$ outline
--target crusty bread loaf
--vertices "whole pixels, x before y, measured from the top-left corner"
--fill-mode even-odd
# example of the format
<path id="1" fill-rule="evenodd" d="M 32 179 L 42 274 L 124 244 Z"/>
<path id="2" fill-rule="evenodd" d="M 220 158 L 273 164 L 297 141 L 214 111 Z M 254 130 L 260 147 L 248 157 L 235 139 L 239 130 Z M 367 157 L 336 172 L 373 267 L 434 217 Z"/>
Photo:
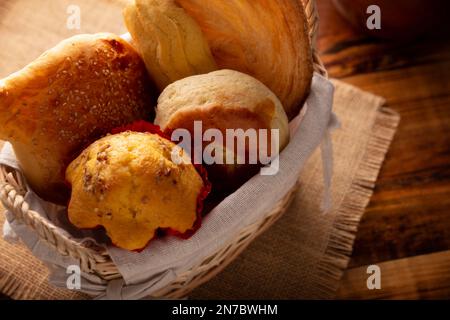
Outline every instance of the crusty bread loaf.
<path id="1" fill-rule="evenodd" d="M 312 53 L 304 9 L 300 0 L 207 0 L 175 0 L 198 23 L 208 42 L 212 53 L 220 69 L 233 69 L 250 75 L 261 81 L 275 93 L 282 103 L 290 120 L 296 116 L 309 92 L 313 72 Z"/>
<path id="2" fill-rule="evenodd" d="M 104 33 L 93 35 L 79 35 L 64 41 L 18 72 L 0 81 L 0 138 L 11 142 L 28 182 L 38 194 L 46 199 L 62 202 L 65 198 L 63 192 L 65 183 L 64 174 L 65 168 L 82 148 L 115 127 L 140 119 L 148 119 L 152 112 L 152 85 L 147 75 L 144 63 L 132 47 L 118 36 Z"/>
<path id="3" fill-rule="evenodd" d="M 158 100 L 155 123 L 168 133 L 177 128 L 184 128 L 190 131 L 193 138 L 194 132 L 194 121 L 201 121 L 203 133 L 209 129 L 219 129 L 225 138 L 227 129 L 241 129 L 245 131 L 249 129 L 267 129 L 267 150 L 263 150 L 273 157 L 277 154 L 270 154 L 270 129 L 278 129 L 279 135 L 279 150 L 283 149 L 289 141 L 289 134 L 288 119 L 280 101 L 267 87 L 255 78 L 233 70 L 220 70 L 208 74 L 193 76 L 177 81 L 170 85 L 163 91 Z M 240 165 L 236 163 L 232 165 L 213 165 L 209 171 L 214 187 L 222 187 L 226 190 L 232 189 L 238 186 L 254 173 L 259 166 Z M 224 150 L 228 152 L 234 152 L 235 158 L 239 157 L 236 150 Z M 249 145 L 245 145 L 247 151 Z"/>

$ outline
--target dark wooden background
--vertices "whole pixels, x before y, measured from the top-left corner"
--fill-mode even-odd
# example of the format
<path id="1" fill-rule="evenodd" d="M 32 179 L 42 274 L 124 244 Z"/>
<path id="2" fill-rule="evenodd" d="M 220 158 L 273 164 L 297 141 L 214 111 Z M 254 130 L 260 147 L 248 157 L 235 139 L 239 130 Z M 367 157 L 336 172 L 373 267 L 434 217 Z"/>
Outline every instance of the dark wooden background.
<path id="1" fill-rule="evenodd" d="M 386 98 L 388 106 L 399 112 L 402 118 L 399 129 L 380 174 L 374 195 L 359 228 L 351 261 L 338 293 L 338 298 L 363 299 L 373 299 L 450 298 L 450 46 L 449 29 L 444 27 L 432 35 L 407 43 L 387 42 L 368 37 L 353 30 L 337 13 L 329 0 L 318 0 L 321 19 L 320 35 L 318 41 L 320 52 L 331 76 L 352 84 Z M 368 290 L 366 286 L 367 266 L 375 263 L 381 267 L 381 290 Z M 2 61 L 2 70 L 11 64 L 7 61 Z"/>
<path id="2" fill-rule="evenodd" d="M 401 123 L 381 171 L 374 194 L 359 227 L 351 261 L 340 287 L 338 298 L 362 298 L 403 299 L 450 298 L 450 34 L 448 25 L 443 26 L 431 35 L 405 43 L 380 41 L 366 36 L 353 30 L 345 20 L 340 17 L 329 0 L 319 0 L 321 22 L 319 45 L 320 51 L 331 77 L 339 79 L 386 98 L 388 106 L 401 114 Z M 376 264 L 381 267 L 381 290 L 367 290 L 367 265 Z"/>

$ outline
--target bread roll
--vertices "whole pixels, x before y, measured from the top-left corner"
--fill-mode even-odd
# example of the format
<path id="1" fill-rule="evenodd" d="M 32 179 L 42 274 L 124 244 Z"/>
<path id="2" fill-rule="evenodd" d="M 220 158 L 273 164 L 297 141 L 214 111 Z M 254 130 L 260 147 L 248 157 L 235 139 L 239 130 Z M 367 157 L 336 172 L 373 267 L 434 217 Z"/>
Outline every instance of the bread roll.
<path id="1" fill-rule="evenodd" d="M 270 152 L 271 136 L 270 129 L 278 129 L 279 135 L 279 150 L 283 149 L 289 141 L 288 119 L 279 99 L 263 84 L 251 76 L 233 70 L 220 70 L 208 74 L 193 76 L 178 81 L 170 85 L 163 91 L 158 100 L 155 122 L 163 131 L 168 132 L 178 128 L 186 128 L 194 137 L 194 121 L 201 121 L 203 133 L 209 129 L 219 129 L 225 138 L 227 129 L 241 129 L 245 131 L 249 129 L 267 129 L 267 150 L 263 150 L 270 156 L 276 156 Z M 234 189 L 256 172 L 259 166 L 238 165 L 237 158 L 248 158 L 248 154 L 239 155 L 236 149 L 232 150 L 228 149 L 223 140 L 224 152 L 233 152 L 236 160 L 234 165 L 217 164 L 209 168 L 210 177 L 214 187 L 222 187 L 226 190 Z M 249 144 L 247 142 L 245 151 L 249 152 Z M 262 151 L 259 143 L 257 152 Z M 258 142 L 260 137 L 258 132 Z"/>
<path id="2" fill-rule="evenodd" d="M 103 33 L 94 35 L 79 35 L 64 41 L 18 72 L 0 81 L 0 139 L 7 140 L 12 143 L 14 150 L 29 184 L 42 198 L 59 202 L 65 202 L 67 198 L 64 176 L 65 168 L 81 149 L 113 128 L 140 119 L 148 119 L 152 113 L 153 98 L 152 87 L 142 60 L 132 47 L 117 35 Z"/>
<path id="3" fill-rule="evenodd" d="M 124 17 L 126 25 L 133 39 L 134 44 L 139 48 L 149 72 L 161 91 L 168 85 L 175 81 L 192 75 L 206 73 L 218 69 L 203 34 L 196 22 L 181 8 L 175 4 L 174 0 L 134 0 L 124 9 Z"/>
<path id="4" fill-rule="evenodd" d="M 72 194 L 68 209 L 69 219 L 77 228 L 94 228 L 102 225 L 114 244 L 119 247 L 129 250 L 142 250 L 155 235 L 158 229 L 168 229 L 181 235 L 193 229 L 199 214 L 198 201 L 204 187 L 204 182 L 184 152 L 181 156 L 184 160 L 178 165 L 171 160 L 171 154 L 174 144 L 156 134 L 128 132 L 107 136 L 93 143 L 75 160 L 67 168 L 67 179 L 72 186 Z"/>
<path id="5" fill-rule="evenodd" d="M 261 81 L 275 93 L 281 101 L 290 120 L 297 115 L 309 92 L 313 72 L 312 61 L 312 54 L 304 10 L 300 0 L 207 0 L 175 0 L 199 24 L 208 42 L 213 55 L 220 69 L 233 69 L 251 75 Z"/>
<path id="6" fill-rule="evenodd" d="M 143 55 L 150 72 L 161 89 L 176 80 L 192 75 L 206 73 L 217 69 L 210 59 L 210 51 L 219 69 L 233 69 L 250 75 L 261 81 L 275 93 L 281 101 L 290 120 L 297 115 L 309 92 L 313 72 L 312 53 L 304 9 L 301 0 L 136 0 L 136 5 L 129 6 L 125 13 L 126 24 L 136 43 Z"/>

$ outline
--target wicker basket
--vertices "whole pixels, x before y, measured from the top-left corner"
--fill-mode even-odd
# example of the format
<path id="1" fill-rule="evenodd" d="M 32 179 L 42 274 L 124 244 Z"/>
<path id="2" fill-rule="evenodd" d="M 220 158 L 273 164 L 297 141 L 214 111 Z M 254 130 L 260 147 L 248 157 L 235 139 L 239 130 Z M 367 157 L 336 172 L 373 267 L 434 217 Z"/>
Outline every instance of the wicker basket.
<path id="1" fill-rule="evenodd" d="M 0 165 L 0 199 L 5 207 L 14 214 L 17 219 L 35 230 L 38 234 L 41 240 L 46 242 L 64 256 L 70 256 L 79 261 L 81 270 L 87 273 L 92 273 L 106 280 L 111 280 L 121 278 L 119 271 L 104 248 L 91 245 L 81 244 L 66 234 L 62 234 L 57 227 L 34 211 L 29 209 L 29 204 L 22 198 L 26 193 L 26 183 L 20 173 L 6 166 Z M 188 295 L 193 289 L 212 278 L 231 262 L 260 234 L 270 227 L 284 212 L 290 203 L 297 188 L 297 184 L 273 207 L 272 211 L 267 213 L 263 219 L 241 230 L 238 236 L 208 258 L 181 275 L 169 285 L 152 295 L 156 298 L 182 298 Z M 306 12 L 311 42 L 313 46 L 314 64 L 315 71 L 327 77 L 326 71 L 318 56 L 314 47 L 316 33 L 318 25 L 318 18 L 315 0 L 302 0 Z"/>

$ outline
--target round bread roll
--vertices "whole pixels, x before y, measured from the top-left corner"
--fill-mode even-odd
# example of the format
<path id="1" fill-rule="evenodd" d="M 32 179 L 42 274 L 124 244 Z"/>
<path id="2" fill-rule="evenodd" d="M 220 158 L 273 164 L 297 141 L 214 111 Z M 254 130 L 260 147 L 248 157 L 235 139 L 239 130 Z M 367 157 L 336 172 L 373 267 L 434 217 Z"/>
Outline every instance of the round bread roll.
<path id="1" fill-rule="evenodd" d="M 174 144 L 156 134 L 126 131 L 122 133 L 107 136 L 95 142 L 83 151 L 81 155 L 70 164 L 66 172 L 67 181 L 72 185 L 72 194 L 68 209 L 69 219 L 77 228 L 92 228 L 103 226 L 114 245 L 127 250 L 142 250 L 155 235 L 158 229 L 168 229 L 181 235 L 193 229 L 198 217 L 198 201 L 204 187 L 204 182 L 184 152 L 180 155 L 183 161 L 179 164 L 172 162 L 171 155 Z"/>
<path id="2" fill-rule="evenodd" d="M 65 168 L 84 147 L 116 127 L 140 119 L 147 119 L 153 116 L 153 106 L 156 101 L 153 86 L 147 74 L 144 63 L 136 51 L 125 41 L 113 34 L 102 33 L 93 35 L 79 35 L 63 41 L 23 69 L 0 81 L 0 139 L 7 140 L 12 143 L 14 150 L 29 184 L 44 199 L 67 204 L 68 190 L 65 184 L 64 175 Z"/>
<path id="3" fill-rule="evenodd" d="M 146 62 L 149 72 L 162 89 L 170 83 L 188 76 L 204 73 L 218 69 L 233 69 L 250 75 L 261 81 L 275 93 L 282 103 L 289 118 L 294 118 L 298 113 L 309 92 L 313 73 L 312 51 L 304 9 L 301 0 L 132 0 L 124 13 L 127 27 Z"/>
<path id="4" fill-rule="evenodd" d="M 242 129 L 245 133 L 249 129 L 267 129 L 267 138 L 265 150 L 260 150 L 262 138 L 258 130 L 256 134 L 258 142 L 257 148 L 258 156 L 263 152 L 272 157 L 276 155 L 271 153 L 271 129 L 277 130 L 279 135 L 278 148 L 274 145 L 276 152 L 283 149 L 289 141 L 289 132 L 288 119 L 280 101 L 265 85 L 251 76 L 232 70 L 220 70 L 208 74 L 193 76 L 180 80 L 170 85 L 163 91 L 158 100 L 155 122 L 164 132 L 169 133 L 176 129 L 183 128 L 188 130 L 193 138 L 195 134 L 195 121 L 201 121 L 203 134 L 209 129 L 218 129 L 226 137 L 228 129 Z M 221 187 L 225 190 L 235 189 L 258 170 L 260 166 L 247 163 L 238 165 L 238 158 L 249 159 L 249 142 L 245 143 L 245 155 L 237 153 L 237 141 L 232 151 L 224 139 L 222 144 L 224 157 L 231 152 L 235 160 L 233 164 L 214 164 L 207 169 L 214 188 Z M 209 143 L 205 142 L 203 148 Z"/>

